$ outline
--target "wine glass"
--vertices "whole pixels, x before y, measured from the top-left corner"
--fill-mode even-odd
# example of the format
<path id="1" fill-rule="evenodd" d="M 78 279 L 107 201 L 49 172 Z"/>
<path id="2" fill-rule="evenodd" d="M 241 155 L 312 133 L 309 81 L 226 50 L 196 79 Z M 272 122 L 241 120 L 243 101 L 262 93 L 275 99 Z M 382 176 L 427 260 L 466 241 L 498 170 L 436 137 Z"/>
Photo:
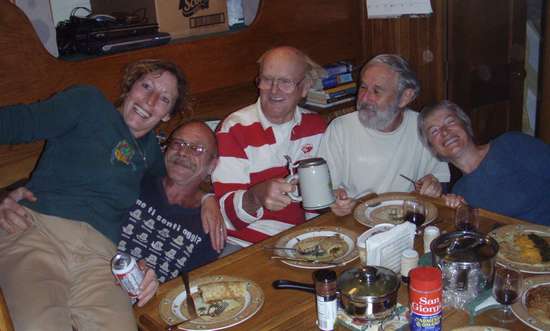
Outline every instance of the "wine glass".
<path id="1" fill-rule="evenodd" d="M 455 224 L 455 228 L 459 231 L 477 231 L 479 227 L 478 209 L 473 208 L 466 204 L 460 204 L 455 211 L 455 219 L 454 217 Z"/>
<path id="2" fill-rule="evenodd" d="M 522 283 L 522 275 L 519 270 L 509 265 L 504 265 L 496 264 L 492 292 L 492 294 L 496 301 L 505 306 L 499 308 L 490 316 L 494 319 L 503 323 L 509 323 L 515 321 L 515 317 L 511 311 L 510 305 L 514 303 L 518 299 Z"/>
<path id="3" fill-rule="evenodd" d="M 419 229 L 425 221 L 426 217 L 426 208 L 424 204 L 420 201 L 412 200 L 403 200 L 403 217 L 404 221 L 410 222 L 416 225 L 417 229 L 417 234 L 419 234 Z"/>

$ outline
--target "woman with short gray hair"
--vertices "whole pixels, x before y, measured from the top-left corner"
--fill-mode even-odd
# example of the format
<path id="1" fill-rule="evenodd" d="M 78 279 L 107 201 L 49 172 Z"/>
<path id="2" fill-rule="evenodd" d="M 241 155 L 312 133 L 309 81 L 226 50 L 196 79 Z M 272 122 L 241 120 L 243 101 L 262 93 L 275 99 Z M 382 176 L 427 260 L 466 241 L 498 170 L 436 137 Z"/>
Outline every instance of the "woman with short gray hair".
<path id="1" fill-rule="evenodd" d="M 448 205 L 456 208 L 461 202 L 509 216 L 544 225 L 550 225 L 550 146 L 539 140 L 519 132 L 506 132 L 485 145 L 477 145 L 474 141 L 474 137 L 470 119 L 459 106 L 449 101 L 443 101 L 432 107 L 426 108 L 419 115 L 418 130 L 421 138 L 427 147 L 438 157 L 451 163 L 461 171 L 463 175 L 454 185 L 451 194 L 445 196 Z"/>

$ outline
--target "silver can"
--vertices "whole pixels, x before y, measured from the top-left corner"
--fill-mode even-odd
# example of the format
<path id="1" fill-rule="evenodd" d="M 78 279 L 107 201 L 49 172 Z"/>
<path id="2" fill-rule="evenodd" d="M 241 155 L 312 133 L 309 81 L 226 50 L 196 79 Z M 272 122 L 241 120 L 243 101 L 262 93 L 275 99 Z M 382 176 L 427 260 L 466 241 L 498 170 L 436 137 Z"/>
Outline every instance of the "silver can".
<path id="1" fill-rule="evenodd" d="M 123 288 L 124 288 L 131 298 L 136 298 L 140 292 L 139 287 L 143 280 L 144 275 L 137 263 L 135 258 L 128 254 L 123 252 L 118 252 L 111 260 L 112 273 L 118 280 Z"/>

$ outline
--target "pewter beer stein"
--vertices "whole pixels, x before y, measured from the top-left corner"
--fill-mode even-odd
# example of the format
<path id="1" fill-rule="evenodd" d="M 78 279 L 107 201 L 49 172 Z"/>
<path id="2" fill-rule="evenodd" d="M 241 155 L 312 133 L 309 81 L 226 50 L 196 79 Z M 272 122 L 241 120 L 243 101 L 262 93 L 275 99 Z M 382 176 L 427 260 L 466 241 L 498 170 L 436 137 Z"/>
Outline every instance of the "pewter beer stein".
<path id="1" fill-rule="evenodd" d="M 328 207 L 335 202 L 329 170 L 326 161 L 322 158 L 312 158 L 302 160 L 291 166 L 291 175 L 286 178 L 288 183 L 298 178 L 298 184 L 301 195 L 296 192 L 291 192 L 287 195 L 294 201 L 301 201 L 304 209 L 311 210 L 322 209 Z M 292 169 L 297 168 L 296 174 Z"/>

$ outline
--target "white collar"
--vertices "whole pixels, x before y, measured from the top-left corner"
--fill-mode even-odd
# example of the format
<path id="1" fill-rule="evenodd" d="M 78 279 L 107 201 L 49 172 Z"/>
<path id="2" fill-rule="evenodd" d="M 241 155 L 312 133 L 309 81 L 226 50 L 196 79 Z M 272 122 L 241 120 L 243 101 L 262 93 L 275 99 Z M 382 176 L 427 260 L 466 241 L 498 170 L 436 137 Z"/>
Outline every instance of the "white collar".
<path id="1" fill-rule="evenodd" d="M 265 130 L 271 127 L 275 126 L 275 124 L 269 121 L 262 111 L 261 106 L 260 98 L 259 97 L 256 103 L 256 108 L 258 112 L 258 115 L 260 123 L 261 124 L 263 129 Z M 302 117 L 302 115 L 299 107 L 297 105 L 294 114 L 292 121 L 291 119 L 292 124 L 292 128 L 293 127 L 301 123 Z"/>

